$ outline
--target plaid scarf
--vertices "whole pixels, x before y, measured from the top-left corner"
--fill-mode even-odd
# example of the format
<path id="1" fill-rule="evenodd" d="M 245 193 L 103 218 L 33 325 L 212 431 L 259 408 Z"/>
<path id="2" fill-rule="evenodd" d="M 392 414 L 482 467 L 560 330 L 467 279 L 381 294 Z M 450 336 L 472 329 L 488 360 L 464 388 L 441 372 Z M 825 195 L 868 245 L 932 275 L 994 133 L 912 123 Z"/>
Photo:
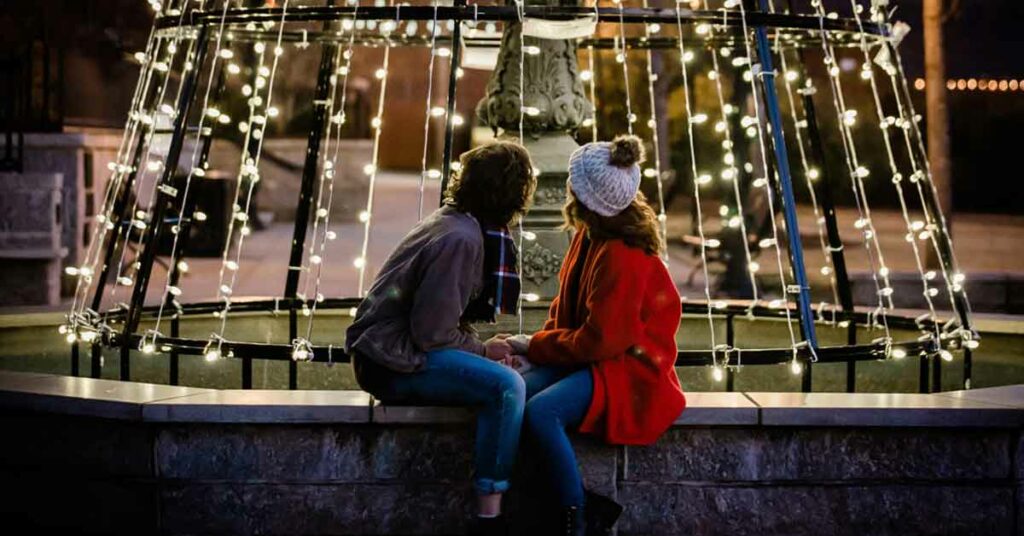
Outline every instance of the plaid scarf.
<path id="1" fill-rule="evenodd" d="M 484 285 L 481 294 L 469 302 L 461 320 L 469 322 L 495 322 L 497 313 L 512 314 L 517 313 L 520 290 L 520 281 L 517 269 L 517 252 L 515 243 L 507 227 L 501 226 L 483 227 L 484 257 Z"/>

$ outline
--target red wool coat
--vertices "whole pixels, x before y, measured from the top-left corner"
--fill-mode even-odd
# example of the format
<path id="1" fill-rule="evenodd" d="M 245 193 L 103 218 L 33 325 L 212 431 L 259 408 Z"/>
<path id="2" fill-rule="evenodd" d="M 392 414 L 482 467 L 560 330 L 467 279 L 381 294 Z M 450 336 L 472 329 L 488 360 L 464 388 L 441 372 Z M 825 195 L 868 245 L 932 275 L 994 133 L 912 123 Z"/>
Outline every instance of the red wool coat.
<path id="1" fill-rule="evenodd" d="M 680 297 L 664 264 L 659 258 L 627 245 L 620 240 L 594 241 L 581 259 L 582 232 L 577 232 L 560 271 L 560 292 L 551 305 L 548 318 L 542 330 L 533 335 L 528 348 L 528 360 L 537 365 L 591 364 L 594 389 L 590 406 L 579 431 L 599 435 L 612 444 L 640 445 L 653 443 L 673 422 L 685 408 L 686 401 L 674 369 L 677 350 L 675 339 L 681 315 Z M 570 296 L 569 280 L 576 262 L 584 262 L 576 296 Z M 576 299 L 576 315 L 565 304 Z"/>

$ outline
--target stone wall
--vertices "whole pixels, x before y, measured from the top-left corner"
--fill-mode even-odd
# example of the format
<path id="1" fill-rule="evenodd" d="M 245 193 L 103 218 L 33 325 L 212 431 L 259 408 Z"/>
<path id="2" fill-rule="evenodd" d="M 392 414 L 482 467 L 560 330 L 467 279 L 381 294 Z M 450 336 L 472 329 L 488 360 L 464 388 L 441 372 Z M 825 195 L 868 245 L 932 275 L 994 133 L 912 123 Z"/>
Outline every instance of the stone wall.
<path id="1" fill-rule="evenodd" d="M 440 408 L 388 408 L 373 404 L 362 392 L 213 391 L 127 383 L 34 375 L 13 386 L 10 372 L 0 376 L 0 418 L 5 432 L 0 451 L 5 525 L 95 532 L 145 534 L 461 534 L 471 513 L 472 428 L 467 412 Z M 574 440 L 588 486 L 615 497 L 628 507 L 618 526 L 618 534 L 900 534 L 1024 535 L 1017 523 L 1022 475 L 1020 409 L 952 394 L 890 399 L 892 408 L 879 407 L 869 395 L 823 395 L 853 398 L 835 404 L 830 413 L 847 415 L 828 424 L 779 425 L 781 404 L 756 394 L 718 393 L 691 397 L 691 409 L 662 439 L 649 447 L 611 447 L 580 436 Z M 535 459 L 525 454 L 506 506 L 520 521 L 546 501 Z M 823 399 L 797 394 L 813 422 Z"/>

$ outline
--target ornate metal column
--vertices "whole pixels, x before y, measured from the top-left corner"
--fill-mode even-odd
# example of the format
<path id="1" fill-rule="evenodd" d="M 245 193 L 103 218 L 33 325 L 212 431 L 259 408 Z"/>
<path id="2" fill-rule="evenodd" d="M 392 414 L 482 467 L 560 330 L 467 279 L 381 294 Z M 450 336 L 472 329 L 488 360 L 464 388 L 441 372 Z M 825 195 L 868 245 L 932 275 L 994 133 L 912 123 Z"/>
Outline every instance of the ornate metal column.
<path id="1" fill-rule="evenodd" d="M 541 300 L 527 309 L 527 327 L 531 328 L 541 320 L 548 303 L 558 291 L 557 275 L 569 241 L 569 235 L 561 229 L 561 209 L 565 199 L 568 158 L 578 146 L 570 135 L 593 113 L 592 105 L 585 97 L 582 83 L 579 79 L 575 41 L 522 36 L 519 22 L 506 25 L 496 67 L 486 88 L 486 97 L 476 106 L 479 117 L 501 137 L 506 139 L 518 137 L 522 115 L 523 141 L 540 173 L 533 205 L 524 221 L 524 229 L 537 238 L 523 241 L 523 292 L 539 294 Z M 527 1 L 525 5 L 578 5 L 575 0 Z M 521 55 L 521 47 L 525 44 L 529 53 Z"/>

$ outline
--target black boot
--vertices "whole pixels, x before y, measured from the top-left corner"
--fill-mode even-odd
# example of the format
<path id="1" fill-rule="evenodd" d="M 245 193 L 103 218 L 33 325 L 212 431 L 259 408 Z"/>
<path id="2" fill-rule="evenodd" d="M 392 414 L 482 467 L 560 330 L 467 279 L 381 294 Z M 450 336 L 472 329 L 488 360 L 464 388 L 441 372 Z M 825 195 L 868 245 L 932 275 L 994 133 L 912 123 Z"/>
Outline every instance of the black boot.
<path id="1" fill-rule="evenodd" d="M 586 528 L 583 509 L 575 507 L 563 507 L 561 510 L 561 519 L 560 521 L 561 531 L 558 536 L 584 536 Z"/>
<path id="2" fill-rule="evenodd" d="M 506 515 L 502 514 L 495 517 L 488 518 L 484 517 L 476 517 L 471 524 L 468 534 L 471 536 L 507 536 L 509 533 Z"/>
<path id="3" fill-rule="evenodd" d="M 608 497 L 589 491 L 585 491 L 585 504 L 586 536 L 610 536 L 612 533 L 612 528 L 623 511 L 623 507 L 612 499 Z"/>

